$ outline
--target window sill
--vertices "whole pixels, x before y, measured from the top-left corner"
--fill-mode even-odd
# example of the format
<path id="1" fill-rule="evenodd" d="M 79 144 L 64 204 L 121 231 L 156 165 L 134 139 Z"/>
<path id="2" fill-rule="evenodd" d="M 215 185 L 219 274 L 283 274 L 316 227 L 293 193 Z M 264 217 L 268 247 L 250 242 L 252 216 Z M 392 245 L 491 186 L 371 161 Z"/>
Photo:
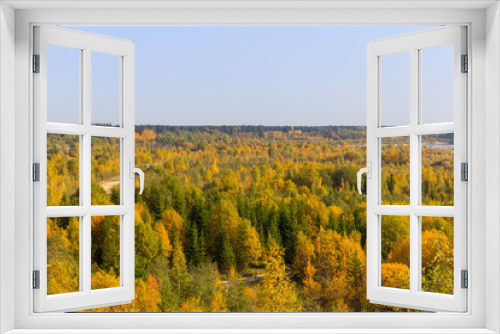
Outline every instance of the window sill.
<path id="1" fill-rule="evenodd" d="M 312 334 L 377 334 L 381 333 L 388 334 L 454 334 L 479 334 L 496 333 L 487 329 L 475 328 L 477 329 L 146 329 L 131 329 L 127 330 L 119 329 L 56 329 L 52 330 L 48 329 L 17 329 L 6 332 L 3 334 L 140 334 L 234 334 Z"/>

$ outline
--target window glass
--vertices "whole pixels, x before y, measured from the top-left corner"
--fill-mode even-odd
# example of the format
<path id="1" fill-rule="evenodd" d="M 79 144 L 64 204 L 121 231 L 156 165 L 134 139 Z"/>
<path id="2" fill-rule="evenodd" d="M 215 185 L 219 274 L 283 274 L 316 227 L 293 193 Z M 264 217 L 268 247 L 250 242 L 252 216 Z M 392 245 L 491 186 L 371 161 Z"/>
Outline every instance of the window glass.
<path id="1" fill-rule="evenodd" d="M 80 60 L 81 50 L 53 45 L 47 45 L 47 122 L 80 124 L 80 93 L 81 89 L 80 84 L 80 75 L 81 69 Z"/>
<path id="2" fill-rule="evenodd" d="M 410 124 L 410 102 L 409 97 L 410 90 L 409 86 L 410 82 L 410 57 L 409 52 L 396 53 L 398 54 L 385 55 L 380 57 L 380 90 L 381 126 L 401 126 Z"/>
<path id="3" fill-rule="evenodd" d="M 438 293 L 454 294 L 454 219 L 451 217 L 421 217 L 421 225 L 422 229 L 421 242 L 422 283 L 422 291 Z"/>
<path id="4" fill-rule="evenodd" d="M 421 64 L 421 115 L 422 123 L 432 123 L 453 122 L 454 104 L 453 98 L 454 82 L 454 45 L 447 45 L 438 47 L 424 49 L 420 50 Z"/>
<path id="5" fill-rule="evenodd" d="M 80 217 L 54 217 L 52 218 L 47 218 L 47 295 L 75 292 L 79 292 L 80 268 L 79 270 L 80 254 Z"/>
<path id="6" fill-rule="evenodd" d="M 48 134 L 47 137 L 47 206 L 71 206 L 80 205 L 79 195 L 80 161 L 80 137 L 76 135 L 70 135 Z"/>
<path id="7" fill-rule="evenodd" d="M 111 288 L 120 286 L 120 216 L 92 216 L 91 220 L 92 236 L 92 243 L 91 252 L 92 256 L 91 273 L 91 286 L 92 290 Z"/>
<path id="8" fill-rule="evenodd" d="M 410 137 L 389 137 L 381 139 L 381 204 L 386 205 L 390 204 L 395 205 L 408 205 L 410 202 Z"/>
<path id="9" fill-rule="evenodd" d="M 109 126 L 120 126 L 121 105 L 120 101 L 121 95 L 121 76 L 120 72 L 121 66 L 121 57 L 96 52 L 92 52 L 91 57 L 91 65 L 92 69 L 91 78 L 91 97 L 92 101 L 91 106 L 92 110 L 91 115 L 91 123 L 94 125 Z"/>
<path id="10" fill-rule="evenodd" d="M 404 289 L 410 289 L 410 216 L 381 216 L 381 231 L 382 235 L 381 248 L 381 286 Z"/>
<path id="11" fill-rule="evenodd" d="M 454 133 L 449 134 L 433 135 L 425 135 L 421 136 L 422 157 L 421 159 L 422 167 L 422 174 L 421 178 L 422 186 L 422 205 L 429 205 L 450 206 L 454 206 Z"/>
<path id="12" fill-rule="evenodd" d="M 120 138 L 98 137 L 92 137 L 91 143 L 92 147 L 92 186 L 91 191 L 92 201 L 92 205 L 120 205 L 121 202 L 120 197 Z"/>

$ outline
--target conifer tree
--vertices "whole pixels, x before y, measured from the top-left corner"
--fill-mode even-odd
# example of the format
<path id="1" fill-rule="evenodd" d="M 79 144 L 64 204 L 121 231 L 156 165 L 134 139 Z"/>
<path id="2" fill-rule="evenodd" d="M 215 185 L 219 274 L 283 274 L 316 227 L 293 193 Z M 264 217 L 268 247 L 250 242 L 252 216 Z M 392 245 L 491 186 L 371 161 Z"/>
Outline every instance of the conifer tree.
<path id="1" fill-rule="evenodd" d="M 179 240 L 175 238 L 172 260 L 171 277 L 174 290 L 176 293 L 179 301 L 182 302 L 186 298 L 187 294 L 188 282 L 189 276 L 187 270 L 186 261 L 182 246 Z"/>
<path id="2" fill-rule="evenodd" d="M 135 246 L 136 252 L 135 261 L 136 259 L 135 268 L 136 277 L 141 277 L 146 279 L 149 267 L 155 257 L 159 255 L 161 251 L 161 240 L 159 235 L 153 229 L 150 223 L 141 222 L 136 219 L 136 231 Z"/>
<path id="3" fill-rule="evenodd" d="M 273 209 L 275 208 L 271 207 L 270 207 L 268 211 L 268 217 L 267 219 L 269 228 L 268 233 L 274 240 L 274 241 L 280 245 L 282 245 L 281 234 L 279 228 L 279 212 Z"/>
<path id="4" fill-rule="evenodd" d="M 201 252 L 200 241 L 198 235 L 198 230 L 196 226 L 191 227 L 190 240 L 190 259 L 191 263 L 195 266 L 197 266 L 201 263 L 202 259 Z"/>
<path id="5" fill-rule="evenodd" d="M 291 211 L 289 207 L 286 203 L 282 202 L 280 206 L 279 213 L 279 228 L 281 235 L 282 241 L 285 251 L 285 261 L 290 264 L 294 258 L 296 253 L 297 235 L 297 225 L 296 221 L 292 216 Z"/>
<path id="6" fill-rule="evenodd" d="M 222 226 L 220 236 L 219 265 L 220 271 L 223 273 L 227 273 L 231 268 L 235 266 L 236 262 L 235 255 L 232 247 L 226 237 L 226 233 L 224 228 Z"/>
<path id="7" fill-rule="evenodd" d="M 208 258 L 207 252 L 205 239 L 203 230 L 201 231 L 200 244 L 200 263 L 204 263 L 208 262 L 209 259 Z"/>
<path id="8" fill-rule="evenodd" d="M 102 250 L 102 268 L 109 272 L 112 267 L 119 276 L 120 271 L 120 218 L 117 216 L 105 216 L 103 223 L 103 241 L 100 246 Z"/>

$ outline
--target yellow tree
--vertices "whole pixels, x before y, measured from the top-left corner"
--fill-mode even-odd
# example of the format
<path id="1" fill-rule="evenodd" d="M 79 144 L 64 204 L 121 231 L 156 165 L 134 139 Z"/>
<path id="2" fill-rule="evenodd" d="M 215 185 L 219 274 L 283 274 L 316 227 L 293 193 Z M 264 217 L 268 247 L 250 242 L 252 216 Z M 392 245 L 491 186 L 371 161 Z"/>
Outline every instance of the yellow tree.
<path id="1" fill-rule="evenodd" d="M 300 225 L 306 230 L 308 235 L 314 237 L 319 233 L 320 227 L 325 228 L 328 222 L 328 212 L 325 203 L 319 199 L 316 195 L 309 195 L 302 205 L 298 213 L 298 220 Z"/>
<path id="2" fill-rule="evenodd" d="M 82 312 L 161 312 L 161 294 L 159 290 L 157 281 L 153 276 L 149 275 L 146 282 L 140 279 L 135 279 L 135 299 L 130 302 L 132 303 L 86 310 Z M 104 286 L 119 284 L 119 278 L 111 274 L 107 274 L 101 271 L 96 277 L 96 282 L 94 286 L 94 280 L 92 289 Z"/>
<path id="3" fill-rule="evenodd" d="M 203 307 L 202 309 L 200 298 L 191 297 L 186 300 L 186 301 L 182 303 L 178 311 L 181 312 L 190 313 L 203 312 Z"/>
<path id="4" fill-rule="evenodd" d="M 285 266 L 281 249 L 271 236 L 268 241 L 268 250 L 264 256 L 265 276 L 259 287 L 259 298 L 257 302 L 257 312 L 300 312 L 302 307 L 294 286 L 290 281 L 285 272 Z"/>
<path id="5" fill-rule="evenodd" d="M 349 237 L 339 235 L 337 232 L 329 230 L 321 232 L 316 245 L 316 268 L 318 268 L 317 278 L 324 287 L 323 298 L 328 309 L 335 307 L 358 312 L 369 305 L 366 299 L 366 259 L 365 254 L 358 241 L 359 237 L 356 233 Z"/>
<path id="6" fill-rule="evenodd" d="M 454 258 L 453 241 L 449 240 L 443 231 L 432 230 L 422 232 L 422 289 L 425 291 L 453 294 L 454 273 L 453 256 Z"/>
<path id="7" fill-rule="evenodd" d="M 262 251 L 260 239 L 258 233 L 254 227 L 252 227 L 250 221 L 244 219 L 240 224 L 238 236 L 238 246 L 236 249 L 236 251 L 238 266 L 241 270 L 245 270 L 248 265 L 258 266 L 260 262 Z"/>
<path id="8" fill-rule="evenodd" d="M 307 263 L 306 267 L 304 271 L 303 288 L 302 292 L 304 305 L 304 311 L 310 311 L 308 312 L 317 311 L 322 311 L 318 307 L 318 301 L 321 295 L 322 290 L 321 288 L 321 284 L 315 281 L 314 277 L 316 270 L 309 259 Z"/>
<path id="9" fill-rule="evenodd" d="M 314 259 L 315 254 L 314 249 L 314 245 L 310 239 L 301 231 L 298 232 L 297 239 L 296 253 L 293 264 L 293 268 L 298 272 L 299 276 L 304 277 L 305 275 L 305 270 L 307 263 L 310 259 Z"/>
<path id="10" fill-rule="evenodd" d="M 112 267 L 108 274 L 102 270 L 97 268 L 94 273 L 92 273 L 91 287 L 93 291 L 94 290 L 107 288 L 118 287 L 120 286 L 120 278 L 118 278 L 114 271 Z"/>
<path id="11" fill-rule="evenodd" d="M 79 290 L 79 262 L 78 258 L 79 254 L 79 219 L 71 217 L 65 228 L 59 227 L 55 220 L 60 218 L 47 218 L 47 286 L 48 294 L 57 294 L 62 293 L 75 292 Z"/>
<path id="12" fill-rule="evenodd" d="M 213 283 L 214 292 L 209 309 L 210 312 L 227 312 L 228 310 L 226 304 L 226 299 L 221 282 L 220 275 L 215 267 L 215 279 Z M 230 271 L 228 276 L 231 277 L 235 275 L 234 269 L 233 267 Z"/>
<path id="13" fill-rule="evenodd" d="M 159 290 L 158 284 L 156 280 L 152 275 L 148 275 L 147 282 L 140 279 L 136 279 L 135 288 L 135 298 L 131 304 L 126 304 L 121 307 L 121 310 L 119 305 L 116 310 L 113 310 L 113 312 L 161 312 L 161 294 Z"/>
<path id="14" fill-rule="evenodd" d="M 232 248 L 235 249 L 238 247 L 238 230 L 239 226 L 242 221 L 234 204 L 230 200 L 222 199 L 219 204 L 214 209 L 214 211 L 210 220 L 209 233 L 209 247 L 213 255 L 217 253 L 220 243 L 219 239 L 222 225 L 224 226 L 226 240 L 228 240 Z"/>
<path id="15" fill-rule="evenodd" d="M 168 233 L 163 224 L 157 224 L 156 227 L 156 232 L 159 234 L 161 241 L 163 252 L 164 257 L 168 260 L 173 250 L 173 247 L 170 241 L 170 239 Z"/>
<path id="16" fill-rule="evenodd" d="M 74 277 L 74 267 L 70 263 L 64 262 L 54 262 L 48 263 L 47 274 L 47 293 L 48 295 L 64 293 L 73 292 L 79 291 L 79 285 L 78 276 Z"/>
<path id="17" fill-rule="evenodd" d="M 396 263 L 383 263 L 381 266 L 381 285 L 385 287 L 390 287 L 404 289 L 410 289 L 410 271 L 408 267 L 404 264 Z"/>
<path id="18" fill-rule="evenodd" d="M 155 132 L 153 130 L 149 129 L 145 129 L 142 133 L 141 136 L 144 141 L 147 142 L 153 141 L 157 136 Z"/>
<path id="19" fill-rule="evenodd" d="M 185 241 L 185 236 L 184 221 L 182 217 L 178 214 L 176 210 L 170 208 L 165 210 L 162 214 L 161 222 L 165 227 L 168 232 L 170 240 L 173 240 L 178 237 L 183 244 Z"/>

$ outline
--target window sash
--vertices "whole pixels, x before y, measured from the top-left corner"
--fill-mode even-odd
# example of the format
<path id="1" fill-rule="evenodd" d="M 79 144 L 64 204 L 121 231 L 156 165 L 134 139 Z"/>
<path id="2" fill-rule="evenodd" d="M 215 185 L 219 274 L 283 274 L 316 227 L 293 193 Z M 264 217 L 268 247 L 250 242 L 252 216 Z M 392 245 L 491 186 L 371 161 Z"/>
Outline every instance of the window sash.
<path id="1" fill-rule="evenodd" d="M 461 289 L 460 271 L 467 268 L 467 183 L 460 181 L 460 164 L 467 161 L 467 75 L 460 73 L 461 54 L 467 54 L 465 39 L 466 27 L 453 26 L 376 40 L 369 43 L 367 53 L 368 70 L 367 87 L 367 160 L 372 166 L 371 177 L 367 181 L 367 297 L 372 303 L 429 310 L 466 312 L 467 308 L 467 289 Z M 420 124 L 420 49 L 454 44 L 454 123 Z M 454 295 L 447 295 L 421 291 L 421 229 L 419 221 L 421 216 L 437 216 L 454 217 Z M 421 179 L 421 152 L 420 135 L 442 133 L 454 133 L 454 207 L 420 206 Z M 380 96 L 380 56 L 408 51 L 410 55 L 410 125 L 395 127 L 381 127 Z M 408 215 L 410 219 L 410 290 L 381 287 L 381 215 Z M 410 136 L 410 205 L 381 205 L 381 137 Z"/>
<path id="2" fill-rule="evenodd" d="M 65 29 L 41 26 L 34 28 L 34 54 L 40 54 L 40 73 L 34 74 L 34 161 L 40 163 L 40 182 L 34 183 L 34 270 L 40 270 L 40 289 L 33 289 L 35 312 L 68 311 L 127 303 L 135 297 L 134 238 L 134 180 L 129 177 L 129 163 L 134 161 L 135 126 L 134 113 L 134 48 L 132 42 L 128 41 Z M 47 123 L 47 48 L 48 44 L 80 49 L 80 124 Z M 79 274 L 80 282 L 78 292 L 51 295 L 47 295 L 47 217 L 80 217 L 80 248 Z M 80 206 L 56 207 L 47 207 L 47 134 L 58 134 L 77 135 L 80 139 Z M 98 52 L 120 56 L 121 61 L 120 95 L 121 107 L 120 118 L 121 128 L 108 128 L 91 125 L 90 93 L 91 89 L 91 52 Z M 96 290 L 91 290 L 91 217 L 98 215 L 120 215 L 120 287 Z M 120 138 L 120 179 L 121 205 L 111 206 L 91 206 L 91 140 L 93 136 Z"/>

